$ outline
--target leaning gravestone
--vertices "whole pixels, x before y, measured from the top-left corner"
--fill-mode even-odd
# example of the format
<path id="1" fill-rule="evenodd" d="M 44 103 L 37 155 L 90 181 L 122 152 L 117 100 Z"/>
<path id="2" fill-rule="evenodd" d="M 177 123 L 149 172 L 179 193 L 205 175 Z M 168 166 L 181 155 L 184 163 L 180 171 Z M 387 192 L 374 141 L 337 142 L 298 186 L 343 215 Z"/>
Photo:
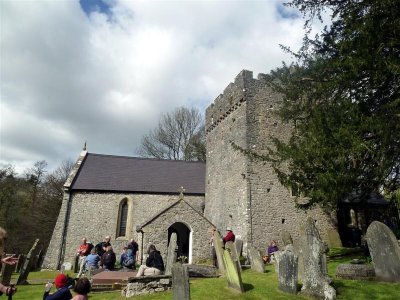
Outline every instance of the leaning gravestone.
<path id="1" fill-rule="evenodd" d="M 2 265 L 1 274 L 1 284 L 8 286 L 10 283 L 12 274 L 14 270 L 15 267 L 16 266 L 3 263 Z"/>
<path id="2" fill-rule="evenodd" d="M 220 235 L 216 230 L 214 233 L 214 247 L 216 252 L 217 258 L 218 267 L 219 271 L 220 274 L 223 275 L 225 274 L 225 269 L 223 257 L 224 249 L 223 251 L 222 239 Z"/>
<path id="3" fill-rule="evenodd" d="M 228 241 L 230 242 L 226 242 L 225 247 L 229 252 L 230 250 L 231 256 L 233 260 L 239 266 L 240 270 L 241 268 L 239 257 L 238 255 L 236 246 L 234 242 Z"/>
<path id="4" fill-rule="evenodd" d="M 166 262 L 165 275 L 170 275 L 172 272 L 172 267 L 177 260 L 177 235 L 174 231 L 171 235 L 169 245 L 168 244 L 167 257 Z"/>
<path id="5" fill-rule="evenodd" d="M 373 263 L 377 279 L 380 280 L 392 282 L 400 282 L 400 247 L 393 232 L 384 224 L 375 220 L 368 226 L 366 237 L 370 253 Z"/>
<path id="6" fill-rule="evenodd" d="M 243 284 L 242 282 L 241 275 L 241 271 L 239 267 L 238 262 L 234 262 L 228 250 L 224 250 L 223 255 L 223 260 L 225 267 L 225 275 L 228 282 L 228 286 L 240 292 L 244 292 Z"/>
<path id="7" fill-rule="evenodd" d="M 322 241 L 318 230 L 316 227 L 313 219 L 309 217 L 306 223 L 304 235 L 302 238 L 301 246 L 304 265 L 303 284 L 301 291 L 302 294 L 318 298 L 322 298 L 327 300 L 336 299 L 336 292 L 334 288 L 330 286 L 325 273 L 324 268 L 322 265 L 323 261 L 322 256 L 326 252 L 327 248 L 326 244 Z"/>
<path id="8" fill-rule="evenodd" d="M 251 269 L 255 270 L 255 271 L 260 273 L 264 273 L 265 269 L 264 263 L 261 257 L 259 252 L 253 245 L 249 243 L 247 248 L 248 254 L 250 259 Z"/>
<path id="9" fill-rule="evenodd" d="M 172 281 L 173 299 L 176 300 L 189 300 L 190 298 L 190 293 L 189 276 L 187 267 L 183 265 L 180 263 L 174 263 L 171 269 L 172 273 Z"/>
<path id="10" fill-rule="evenodd" d="M 297 285 L 298 263 L 298 257 L 290 250 L 286 250 L 282 252 L 280 257 L 279 266 L 278 279 L 279 277 L 279 289 L 285 292 L 293 294 L 297 294 Z"/>
<path id="11" fill-rule="evenodd" d="M 15 266 L 15 272 L 18 273 L 19 273 L 21 268 L 24 263 L 25 259 L 25 256 L 22 254 L 21 254 L 18 256 L 18 260 L 16 265 Z"/>
<path id="12" fill-rule="evenodd" d="M 33 258 L 36 256 L 38 249 L 39 251 L 38 247 L 39 239 L 36 239 L 26 258 L 23 266 L 20 271 L 20 274 L 17 281 L 17 285 L 26 284 L 27 284 L 27 279 L 30 271 Z"/>

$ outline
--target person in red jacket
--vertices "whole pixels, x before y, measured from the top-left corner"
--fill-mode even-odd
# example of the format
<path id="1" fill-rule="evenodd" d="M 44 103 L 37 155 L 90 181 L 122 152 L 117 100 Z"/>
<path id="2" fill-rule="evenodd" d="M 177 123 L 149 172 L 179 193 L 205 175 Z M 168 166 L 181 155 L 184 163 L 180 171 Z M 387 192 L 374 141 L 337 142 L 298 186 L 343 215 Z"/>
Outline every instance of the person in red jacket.
<path id="1" fill-rule="evenodd" d="M 86 261 L 86 257 L 90 254 L 91 246 L 87 241 L 85 237 L 82 240 L 82 244 L 78 247 L 77 251 L 77 255 L 79 255 L 79 264 L 80 268 L 77 277 L 80 277 L 82 274 L 83 273 Z"/>
<path id="2" fill-rule="evenodd" d="M 228 243 L 229 241 L 234 242 L 235 240 L 235 236 L 230 227 L 227 227 L 226 232 L 226 234 L 224 238 L 223 237 L 223 242 L 224 248 L 227 241 Z"/>

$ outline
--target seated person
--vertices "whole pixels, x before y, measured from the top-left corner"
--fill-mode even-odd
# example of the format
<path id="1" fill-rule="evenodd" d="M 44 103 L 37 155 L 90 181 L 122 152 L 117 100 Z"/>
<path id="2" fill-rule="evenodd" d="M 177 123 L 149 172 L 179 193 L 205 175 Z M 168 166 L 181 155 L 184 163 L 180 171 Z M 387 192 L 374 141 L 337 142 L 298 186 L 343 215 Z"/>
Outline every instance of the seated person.
<path id="1" fill-rule="evenodd" d="M 99 267 L 98 263 L 99 265 L 100 258 L 98 254 L 96 253 L 96 249 L 93 248 L 91 251 L 91 253 L 87 256 L 86 261 L 86 269 L 98 269 Z"/>
<path id="2" fill-rule="evenodd" d="M 57 290 L 54 294 L 49 294 L 50 291 L 52 287 L 52 283 L 48 282 L 45 287 L 45 291 L 43 296 L 43 300 L 68 300 L 72 299 L 72 295 L 69 289 L 69 282 L 68 277 L 64 274 L 61 274 L 57 275 L 54 281 L 55 287 L 56 285 Z"/>
<path id="3" fill-rule="evenodd" d="M 103 255 L 101 260 L 102 262 L 103 268 L 105 268 L 107 270 L 114 270 L 116 261 L 116 256 L 111 245 L 106 247 L 106 251 Z"/>
<path id="4" fill-rule="evenodd" d="M 267 251 L 267 255 L 263 256 L 263 259 L 265 263 L 269 263 L 273 261 L 274 255 L 275 252 L 279 250 L 276 244 L 275 240 L 272 240 L 269 247 L 268 247 Z"/>
<path id="5" fill-rule="evenodd" d="M 235 236 L 231 228 L 229 227 L 227 227 L 226 232 L 226 234 L 224 238 L 223 239 L 223 247 L 225 247 L 225 244 L 230 241 L 233 242 L 235 241 Z"/>
<path id="6" fill-rule="evenodd" d="M 137 277 L 143 276 L 160 275 L 164 270 L 164 263 L 162 257 L 160 253 L 153 244 L 151 244 L 148 249 L 147 254 L 148 252 L 148 257 L 146 260 L 146 265 L 141 265 L 136 276 Z"/>

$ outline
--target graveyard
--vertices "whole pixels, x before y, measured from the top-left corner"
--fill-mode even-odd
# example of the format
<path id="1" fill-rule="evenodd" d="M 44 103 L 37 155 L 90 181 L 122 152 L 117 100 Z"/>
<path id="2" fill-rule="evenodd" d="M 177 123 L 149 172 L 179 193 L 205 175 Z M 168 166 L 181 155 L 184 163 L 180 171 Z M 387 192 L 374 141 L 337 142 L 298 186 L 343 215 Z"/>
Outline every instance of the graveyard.
<path id="1" fill-rule="evenodd" d="M 373 222 L 368 229 L 366 238 L 369 246 L 369 254 L 362 248 L 337 248 L 327 249 L 313 220 L 309 218 L 305 227 L 301 245 L 293 245 L 289 234 L 283 231 L 282 236 L 290 237 L 281 243 L 281 250 L 277 251 L 273 262 L 265 265 L 261 258 L 261 253 L 250 245 L 246 260 L 241 255 L 241 249 L 236 242 L 228 242 L 222 246 L 221 237 L 216 231 L 214 245 L 219 263 L 217 268 L 213 266 L 211 260 L 205 261 L 203 265 L 194 265 L 176 262 L 176 239 L 174 238 L 169 248 L 165 274 L 135 277 L 136 271 L 119 270 L 91 273 L 90 271 L 85 274 L 92 282 L 91 299 L 174 299 L 178 300 L 191 299 L 397 299 L 400 288 L 400 244 L 387 226 L 379 222 Z M 3 284 L 15 283 L 18 288 L 16 299 L 38 299 L 42 297 L 45 284 L 53 280 L 60 271 L 30 270 L 35 262 L 38 266 L 35 251 L 37 240 L 23 262 L 12 268 L 3 264 L 1 280 Z M 77 269 L 64 271 L 70 278 L 75 278 Z"/>

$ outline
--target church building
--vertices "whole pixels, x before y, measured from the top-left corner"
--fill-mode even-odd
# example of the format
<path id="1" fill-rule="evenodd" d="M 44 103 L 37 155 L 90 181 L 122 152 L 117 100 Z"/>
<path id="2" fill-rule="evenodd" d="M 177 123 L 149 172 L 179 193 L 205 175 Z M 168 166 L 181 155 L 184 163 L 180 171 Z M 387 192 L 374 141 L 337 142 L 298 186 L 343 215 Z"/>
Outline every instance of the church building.
<path id="1" fill-rule="evenodd" d="M 294 204 L 295 192 L 282 186 L 268 163 L 254 161 L 241 152 L 234 149 L 233 145 L 263 153 L 266 147 L 272 145 L 271 138 L 275 136 L 282 138 L 289 137 L 292 129 L 289 125 L 280 123 L 274 112 L 281 103 L 281 96 L 273 92 L 261 73 L 255 80 L 252 72 L 243 70 L 215 101 L 206 109 L 206 163 L 113 156 L 82 152 L 66 184 L 63 202 L 50 244 L 42 268 L 58 269 L 63 262 L 72 262 L 77 247 L 84 236 L 93 243 L 101 242 L 105 236 L 111 236 L 111 243 L 118 254 L 131 237 L 138 241 L 141 257 L 149 243 L 154 243 L 165 257 L 171 232 L 176 232 L 178 237 L 178 256 L 187 256 L 189 263 L 198 263 L 210 257 L 209 238 L 214 225 L 222 235 L 227 227 L 231 227 L 237 238 L 242 240 L 244 253 L 249 242 L 263 253 L 272 239 L 279 241 L 281 231 L 286 230 L 291 234 L 295 243 L 299 240 L 302 223 L 310 216 L 314 219 L 324 239 L 333 245 L 341 242 L 337 232 L 336 216 L 327 214 L 318 208 L 305 212 L 296 209 Z"/>

